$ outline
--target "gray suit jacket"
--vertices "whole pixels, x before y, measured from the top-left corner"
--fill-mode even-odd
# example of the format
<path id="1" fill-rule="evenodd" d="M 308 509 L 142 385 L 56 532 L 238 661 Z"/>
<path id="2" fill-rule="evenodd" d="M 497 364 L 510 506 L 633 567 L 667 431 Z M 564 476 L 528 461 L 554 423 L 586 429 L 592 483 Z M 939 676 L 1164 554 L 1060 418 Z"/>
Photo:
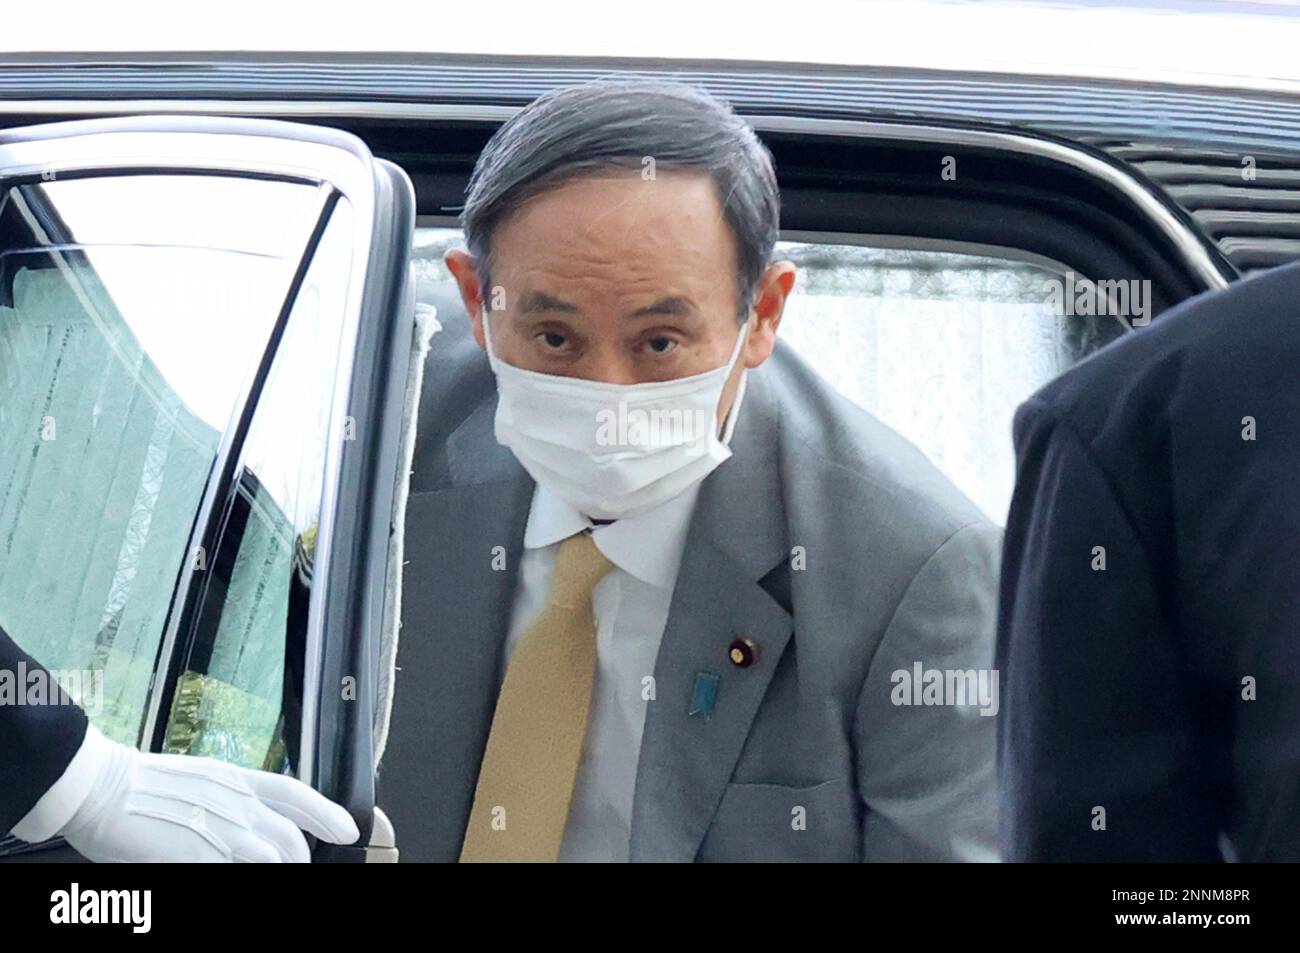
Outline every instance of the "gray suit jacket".
<path id="1" fill-rule="evenodd" d="M 994 721 L 970 707 L 894 704 L 896 670 L 992 668 L 1000 532 L 913 446 L 839 395 L 781 344 L 767 364 L 751 372 L 729 459 L 702 483 L 654 673 L 656 699 L 648 703 L 635 792 L 630 849 L 632 861 L 995 859 Z M 392 819 L 403 859 L 455 861 L 459 852 L 496 700 L 497 682 L 533 484 L 513 455 L 494 441 L 495 383 L 484 355 L 468 334 L 468 320 L 458 308 L 430 348 L 407 518 L 403 615 L 391 731 L 379 778 L 379 803 Z M 721 677 L 712 717 L 688 713 L 698 673 Z M 759 644 L 757 663 L 741 669 L 728 660 L 729 643 L 742 635 Z M 493 571 L 493 554 L 504 552 L 505 570 Z"/>

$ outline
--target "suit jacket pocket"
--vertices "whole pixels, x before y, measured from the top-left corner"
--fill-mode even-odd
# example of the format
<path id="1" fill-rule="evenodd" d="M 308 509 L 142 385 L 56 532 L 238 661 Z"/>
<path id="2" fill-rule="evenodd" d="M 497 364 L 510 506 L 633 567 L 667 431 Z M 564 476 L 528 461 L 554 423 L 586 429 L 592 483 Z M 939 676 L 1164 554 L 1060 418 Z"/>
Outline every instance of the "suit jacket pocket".
<path id="1" fill-rule="evenodd" d="M 860 836 L 856 794 L 849 778 L 837 778 L 806 787 L 758 783 L 729 783 L 706 833 L 696 860 L 729 862 L 752 861 L 825 861 L 854 862 L 858 860 Z"/>

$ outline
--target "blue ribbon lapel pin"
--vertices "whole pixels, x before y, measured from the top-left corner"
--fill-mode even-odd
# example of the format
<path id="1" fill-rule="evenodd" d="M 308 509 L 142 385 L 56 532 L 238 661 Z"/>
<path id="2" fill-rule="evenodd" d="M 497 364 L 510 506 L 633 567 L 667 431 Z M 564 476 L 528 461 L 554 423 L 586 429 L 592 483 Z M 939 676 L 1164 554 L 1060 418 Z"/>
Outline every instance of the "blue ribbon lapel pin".
<path id="1" fill-rule="evenodd" d="M 715 708 L 720 680 L 720 676 L 704 672 L 700 672 L 696 674 L 688 716 L 693 717 L 701 717 L 707 720 L 711 717 Z"/>

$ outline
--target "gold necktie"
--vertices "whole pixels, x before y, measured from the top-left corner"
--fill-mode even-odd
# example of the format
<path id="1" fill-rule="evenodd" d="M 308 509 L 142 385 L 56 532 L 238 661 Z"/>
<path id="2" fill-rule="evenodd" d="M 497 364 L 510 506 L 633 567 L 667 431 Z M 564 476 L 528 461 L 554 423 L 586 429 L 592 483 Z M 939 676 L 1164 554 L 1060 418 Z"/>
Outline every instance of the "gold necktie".
<path id="1" fill-rule="evenodd" d="M 460 856 L 461 862 L 555 862 L 559 854 L 586 730 L 596 661 L 596 627 L 591 601 L 594 586 L 613 566 L 596 547 L 588 531 L 563 540 L 558 550 L 548 602 L 521 637 L 508 664 L 478 776 L 474 801 Z"/>

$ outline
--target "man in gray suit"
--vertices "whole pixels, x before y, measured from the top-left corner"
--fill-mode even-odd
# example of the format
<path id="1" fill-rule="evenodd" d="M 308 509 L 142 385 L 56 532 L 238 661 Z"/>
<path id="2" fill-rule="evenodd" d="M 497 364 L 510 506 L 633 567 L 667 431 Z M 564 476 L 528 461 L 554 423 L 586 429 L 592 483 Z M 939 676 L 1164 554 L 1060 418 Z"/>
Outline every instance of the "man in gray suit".
<path id="1" fill-rule="evenodd" d="M 778 196 L 770 156 L 744 121 L 703 91 L 677 84 L 624 82 L 574 87 L 544 96 L 503 126 L 478 160 L 463 218 L 468 249 L 446 255 L 469 318 L 445 306 L 429 358 L 407 518 L 403 624 L 391 730 L 379 790 L 406 860 L 994 860 L 996 674 L 991 669 L 1000 532 L 909 443 L 842 398 L 775 338 L 796 268 L 771 259 L 778 232 Z"/>

